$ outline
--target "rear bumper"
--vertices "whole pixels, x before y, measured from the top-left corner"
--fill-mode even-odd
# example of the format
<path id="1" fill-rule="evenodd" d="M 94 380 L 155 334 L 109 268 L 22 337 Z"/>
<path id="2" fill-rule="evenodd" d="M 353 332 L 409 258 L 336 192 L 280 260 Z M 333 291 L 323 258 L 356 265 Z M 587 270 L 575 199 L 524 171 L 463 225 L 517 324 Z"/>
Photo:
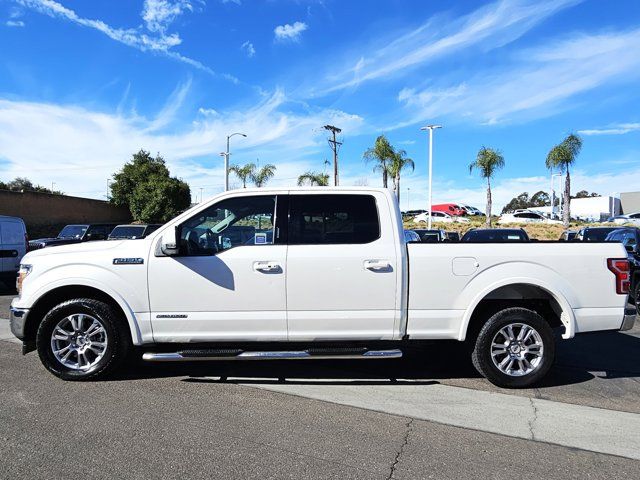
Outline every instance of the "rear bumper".
<path id="1" fill-rule="evenodd" d="M 10 309 L 10 325 L 11 331 L 18 339 L 23 340 L 25 336 L 24 331 L 29 310 L 27 309 L 17 308 L 12 306 Z"/>
<path id="2" fill-rule="evenodd" d="M 624 331 L 629 330 L 633 327 L 638 316 L 637 311 L 635 305 L 628 304 L 625 308 L 625 312 L 622 324 L 620 331 Z"/>

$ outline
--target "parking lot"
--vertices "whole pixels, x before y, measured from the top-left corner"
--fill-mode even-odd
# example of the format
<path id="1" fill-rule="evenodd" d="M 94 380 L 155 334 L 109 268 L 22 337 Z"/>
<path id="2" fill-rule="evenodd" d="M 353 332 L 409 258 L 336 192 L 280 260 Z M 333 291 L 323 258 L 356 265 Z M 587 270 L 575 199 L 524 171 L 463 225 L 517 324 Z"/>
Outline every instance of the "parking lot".
<path id="1" fill-rule="evenodd" d="M 48 478 L 79 474 L 87 478 L 122 477 L 200 476 L 252 478 L 512 478 L 515 470 L 519 478 L 562 478 L 635 477 L 640 466 L 638 449 L 640 374 L 640 327 L 625 333 L 612 332 L 582 336 L 560 345 L 556 366 L 543 385 L 535 389 L 502 391 L 477 376 L 459 344 L 438 343 L 409 353 L 403 359 L 377 362 L 346 361 L 237 363 L 227 362 L 131 365 L 118 376 L 107 381 L 66 384 L 44 371 L 35 352 L 21 357 L 20 346 L 11 340 L 6 319 L 0 321 L 0 402 L 0 454 L 3 478 L 13 478 L 28 471 L 33 478 Z M 12 294 L 6 291 L 0 298 L 1 318 L 5 318 Z"/>

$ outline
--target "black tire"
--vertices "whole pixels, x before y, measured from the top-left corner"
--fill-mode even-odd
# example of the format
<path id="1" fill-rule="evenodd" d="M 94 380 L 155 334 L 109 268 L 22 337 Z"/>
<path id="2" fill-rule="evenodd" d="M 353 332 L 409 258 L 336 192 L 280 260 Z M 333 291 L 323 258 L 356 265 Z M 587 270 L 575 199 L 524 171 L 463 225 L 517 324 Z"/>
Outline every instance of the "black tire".
<path id="1" fill-rule="evenodd" d="M 494 385 L 505 388 L 524 388 L 534 385 L 544 377 L 553 364 L 555 353 L 555 341 L 553 331 L 548 323 L 536 312 L 523 308 L 508 308 L 495 313 L 484 325 L 477 336 L 472 354 L 472 362 L 477 371 Z M 525 370 L 513 369 L 510 373 L 521 373 L 517 376 L 503 372 L 494 362 L 492 355 L 492 344 L 495 337 L 499 334 L 500 330 L 511 324 L 521 324 L 526 325 L 537 332 L 541 340 L 543 352 L 540 360 L 536 360 L 536 365 L 529 373 L 521 374 Z M 529 356 L 528 359 L 534 362 L 535 356 Z M 506 358 L 510 353 L 505 353 L 500 359 Z"/>
<path id="2" fill-rule="evenodd" d="M 132 346 L 130 334 L 126 326 L 126 321 L 119 312 L 109 304 L 98 300 L 86 298 L 79 298 L 66 301 L 58 305 L 48 312 L 38 327 L 36 338 L 36 344 L 40 360 L 47 369 L 56 376 L 65 380 L 77 381 L 92 380 L 106 376 L 116 370 L 127 356 Z M 52 334 L 58 323 L 67 317 L 78 314 L 88 315 L 98 320 L 104 328 L 104 334 L 107 340 L 102 358 L 89 368 L 83 369 L 70 368 L 57 359 L 53 351 L 52 340 Z"/>

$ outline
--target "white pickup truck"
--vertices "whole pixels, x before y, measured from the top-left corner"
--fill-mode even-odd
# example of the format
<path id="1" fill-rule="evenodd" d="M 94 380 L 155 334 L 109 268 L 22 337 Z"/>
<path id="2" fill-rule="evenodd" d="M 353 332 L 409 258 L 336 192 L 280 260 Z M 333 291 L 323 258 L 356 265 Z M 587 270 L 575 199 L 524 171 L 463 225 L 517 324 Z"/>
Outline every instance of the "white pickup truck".
<path id="1" fill-rule="evenodd" d="M 624 246 L 610 243 L 528 243 L 524 244 L 408 243 L 404 241 L 402 219 L 395 197 L 385 188 L 314 188 L 233 190 L 191 208 L 144 239 L 85 243 L 33 251 L 24 257 L 18 277 L 19 296 L 11 303 L 11 330 L 23 343 L 23 353 L 36 349 L 46 369 L 65 380 L 84 380 L 108 374 L 135 351 L 148 361 L 306 359 L 396 359 L 411 342 L 428 339 L 468 341 L 476 369 L 494 384 L 506 387 L 523 387 L 538 381 L 547 373 L 554 359 L 555 334 L 567 340 L 578 333 L 632 328 L 636 312 L 627 306 L 629 267 Z"/>

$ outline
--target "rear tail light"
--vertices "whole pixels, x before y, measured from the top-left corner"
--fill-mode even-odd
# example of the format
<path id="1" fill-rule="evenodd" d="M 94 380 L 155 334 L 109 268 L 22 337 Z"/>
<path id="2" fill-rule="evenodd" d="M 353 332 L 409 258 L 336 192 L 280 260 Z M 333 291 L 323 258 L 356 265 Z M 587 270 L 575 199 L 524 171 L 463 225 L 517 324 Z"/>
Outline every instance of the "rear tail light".
<path id="1" fill-rule="evenodd" d="M 608 269 L 615 275 L 616 281 L 616 290 L 617 294 L 628 294 L 630 290 L 630 265 L 628 259 L 608 259 L 607 262 Z"/>

